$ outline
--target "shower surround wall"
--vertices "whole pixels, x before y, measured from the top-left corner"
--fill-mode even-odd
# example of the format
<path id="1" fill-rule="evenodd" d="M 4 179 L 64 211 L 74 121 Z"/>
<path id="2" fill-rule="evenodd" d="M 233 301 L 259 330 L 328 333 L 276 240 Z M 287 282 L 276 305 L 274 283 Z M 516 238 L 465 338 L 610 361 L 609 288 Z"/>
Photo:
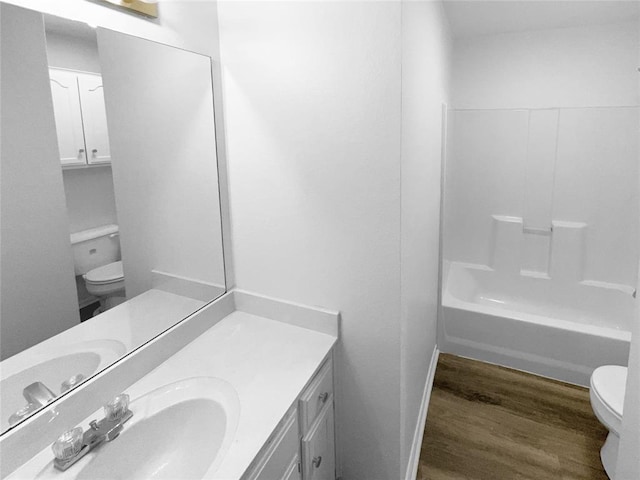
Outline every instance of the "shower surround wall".
<path id="1" fill-rule="evenodd" d="M 486 35 L 455 39 L 453 57 L 453 108 L 449 111 L 447 164 L 445 173 L 443 306 L 438 338 L 442 349 L 585 385 L 593 368 L 604 363 L 625 363 L 627 357 L 638 269 L 638 163 L 639 100 L 636 83 L 639 36 L 636 20 L 624 23 Z"/>
<path id="2" fill-rule="evenodd" d="M 632 107 L 528 110 L 457 110 L 450 113 L 449 135 L 450 139 L 446 189 L 447 200 L 445 256 L 446 260 L 489 266 L 499 275 L 542 277 L 559 284 L 580 282 L 633 292 L 637 278 L 638 232 L 637 183 L 638 109 Z"/>
<path id="3" fill-rule="evenodd" d="M 636 82 L 638 47 L 640 43 L 637 20 L 615 24 L 541 30 L 460 38 L 455 39 L 453 57 L 452 110 L 449 116 L 449 140 L 445 192 L 445 229 L 444 256 L 446 260 L 487 265 L 499 271 L 552 278 L 556 281 L 604 282 L 632 292 L 636 285 L 638 252 L 637 197 L 638 107 L 640 103 Z"/>

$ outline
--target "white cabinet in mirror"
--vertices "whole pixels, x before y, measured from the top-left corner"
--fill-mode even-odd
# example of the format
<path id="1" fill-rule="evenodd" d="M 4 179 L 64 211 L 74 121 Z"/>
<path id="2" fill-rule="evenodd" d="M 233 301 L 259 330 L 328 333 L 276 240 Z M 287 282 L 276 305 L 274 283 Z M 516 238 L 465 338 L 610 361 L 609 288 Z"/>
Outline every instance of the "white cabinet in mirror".
<path id="1" fill-rule="evenodd" d="M 166 45 L 0 2 L 0 71 L 2 128 L 0 193 L 2 204 L 0 362 L 0 432 L 5 431 L 72 389 L 226 292 L 210 57 Z"/>
<path id="2" fill-rule="evenodd" d="M 66 167 L 73 166 L 81 166 L 107 164 L 111 162 L 107 126 L 107 122 L 102 80 L 99 74 L 76 71 L 57 68 L 49 68 L 53 105 L 61 164 Z"/>

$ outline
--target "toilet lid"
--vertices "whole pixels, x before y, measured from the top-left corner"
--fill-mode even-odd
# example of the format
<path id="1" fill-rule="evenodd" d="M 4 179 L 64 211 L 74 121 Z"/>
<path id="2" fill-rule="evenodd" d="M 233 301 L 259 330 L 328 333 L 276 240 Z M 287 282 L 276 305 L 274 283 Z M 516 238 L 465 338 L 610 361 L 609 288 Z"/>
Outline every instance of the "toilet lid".
<path id="1" fill-rule="evenodd" d="M 623 406 L 626 387 L 627 373 L 627 367 L 612 365 L 598 367 L 593 373 L 591 380 L 591 386 L 595 391 L 600 399 L 615 413 L 621 417 L 623 412 Z"/>
<path id="2" fill-rule="evenodd" d="M 117 281 L 124 278 L 122 261 L 118 261 L 94 269 L 88 272 L 85 276 L 86 280 L 93 283 L 107 283 Z"/>

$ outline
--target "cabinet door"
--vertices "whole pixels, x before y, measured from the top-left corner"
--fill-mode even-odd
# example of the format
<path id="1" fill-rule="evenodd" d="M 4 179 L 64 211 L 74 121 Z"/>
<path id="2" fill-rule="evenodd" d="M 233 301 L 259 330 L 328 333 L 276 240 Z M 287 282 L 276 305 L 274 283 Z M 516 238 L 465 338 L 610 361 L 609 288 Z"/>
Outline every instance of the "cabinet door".
<path id="1" fill-rule="evenodd" d="M 327 402 L 308 432 L 302 440 L 303 468 L 303 480 L 335 480 L 335 457 L 334 434 L 334 419 L 333 396 Z"/>
<path id="2" fill-rule="evenodd" d="M 247 475 L 243 475 L 243 480 L 281 480 L 291 474 L 291 465 L 295 462 L 297 467 L 297 460 L 299 457 L 299 444 L 300 446 L 298 431 L 297 410 L 295 410 L 287 419 L 279 430 L 272 439 L 266 451 L 260 459 L 254 469 Z"/>
<path id="3" fill-rule="evenodd" d="M 93 74 L 81 73 L 77 73 L 78 81 L 86 147 L 87 149 L 88 164 L 105 163 L 111 161 L 107 125 L 107 121 L 102 81 L 101 76 Z"/>
<path id="4" fill-rule="evenodd" d="M 332 360 L 330 357 L 315 377 L 313 381 L 301 396 L 299 401 L 300 409 L 301 426 L 303 435 L 307 432 L 333 393 L 333 378 L 332 374 L 333 370 Z"/>
<path id="5" fill-rule="evenodd" d="M 282 480 L 301 480 L 301 476 L 299 459 L 298 455 L 296 455 L 289 466 Z"/>
<path id="6" fill-rule="evenodd" d="M 82 117 L 78 91 L 78 84 L 75 72 L 54 69 L 50 69 L 50 80 L 60 159 L 62 165 L 79 165 L 86 164 L 86 156 L 82 122 Z"/>

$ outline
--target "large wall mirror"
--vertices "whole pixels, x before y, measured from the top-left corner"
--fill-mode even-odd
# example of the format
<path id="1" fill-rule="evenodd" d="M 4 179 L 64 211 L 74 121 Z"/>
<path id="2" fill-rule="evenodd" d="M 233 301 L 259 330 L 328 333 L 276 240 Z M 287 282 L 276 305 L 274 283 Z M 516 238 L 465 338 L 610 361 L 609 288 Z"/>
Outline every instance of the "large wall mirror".
<path id="1" fill-rule="evenodd" d="M 0 431 L 8 429 L 225 292 L 225 282 L 210 57 L 112 31 L 0 3 L 1 13 L 1 204 Z"/>

